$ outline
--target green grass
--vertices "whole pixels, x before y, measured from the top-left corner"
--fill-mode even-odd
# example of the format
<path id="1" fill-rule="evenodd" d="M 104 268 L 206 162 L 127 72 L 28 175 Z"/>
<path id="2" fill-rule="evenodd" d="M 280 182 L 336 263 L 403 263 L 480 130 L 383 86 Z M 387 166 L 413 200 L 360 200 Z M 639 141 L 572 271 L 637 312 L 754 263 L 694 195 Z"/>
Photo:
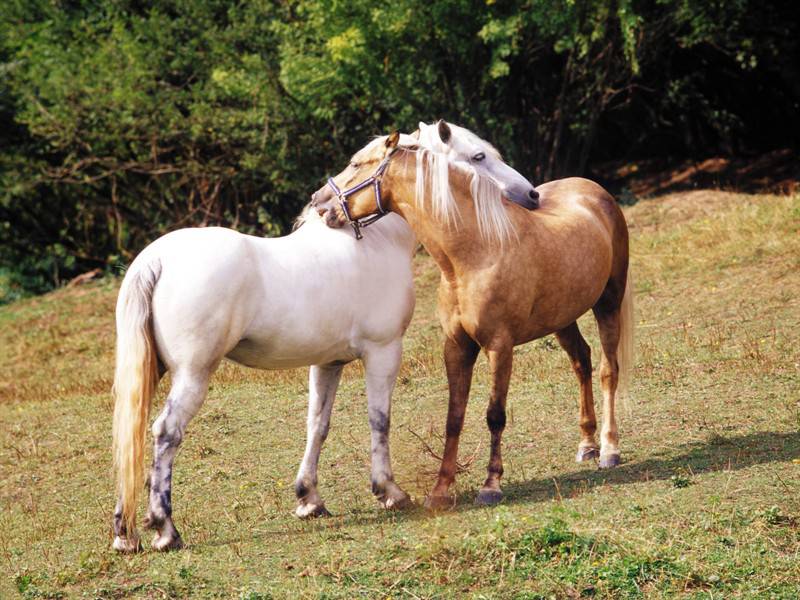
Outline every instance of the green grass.
<path id="1" fill-rule="evenodd" d="M 174 476 L 175 517 L 189 548 L 177 553 L 118 556 L 109 551 L 113 487 L 110 465 L 110 398 L 116 282 L 109 281 L 16 302 L 0 310 L 0 598 L 102 597 L 345 598 L 361 597 L 610 598 L 797 598 L 800 570 L 800 197 L 752 196 L 715 192 L 693 192 L 644 201 L 625 209 L 631 226 L 636 295 L 637 355 L 631 410 L 621 412 L 622 466 L 610 472 L 572 462 L 578 441 L 577 386 L 565 355 L 550 338 L 516 349 L 505 442 L 505 502 L 491 510 L 472 506 L 489 452 L 484 415 L 488 383 L 485 359 L 480 360 L 459 455 L 468 468 L 457 480 L 457 509 L 434 516 L 419 508 L 400 513 L 383 513 L 369 493 L 369 435 L 361 368 L 347 367 L 320 467 L 320 489 L 334 517 L 308 522 L 295 520 L 292 483 L 304 446 L 306 371 L 256 372 L 225 364 L 215 377 L 207 403 L 191 427 L 179 455 Z M 418 307 L 406 343 L 406 355 L 394 399 L 392 450 L 398 482 L 419 501 L 431 487 L 437 464 L 421 440 L 440 452 L 446 405 L 446 385 L 440 356 L 441 338 L 434 310 L 438 272 L 427 256 L 416 257 Z M 599 350 L 594 323 L 587 317 L 580 322 L 598 360 Z M 156 410 L 168 387 L 162 384 Z"/>

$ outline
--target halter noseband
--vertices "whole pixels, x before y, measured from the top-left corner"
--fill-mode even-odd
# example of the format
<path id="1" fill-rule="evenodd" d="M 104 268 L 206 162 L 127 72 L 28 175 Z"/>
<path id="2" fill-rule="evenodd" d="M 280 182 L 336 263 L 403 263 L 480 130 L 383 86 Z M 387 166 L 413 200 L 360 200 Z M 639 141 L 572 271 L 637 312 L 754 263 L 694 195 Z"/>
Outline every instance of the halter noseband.
<path id="1" fill-rule="evenodd" d="M 326 184 L 331 188 L 339 200 L 340 205 L 344 214 L 355 233 L 356 239 L 361 240 L 363 236 L 360 230 L 363 227 L 367 227 L 389 213 L 382 207 L 380 181 L 395 150 L 394 148 L 381 162 L 373 174 L 365 180 L 343 191 L 339 189 L 333 179 L 329 177 Z M 377 213 L 362 219 L 352 219 L 346 198 L 371 185 L 374 187 L 375 200 L 377 209 Z"/>

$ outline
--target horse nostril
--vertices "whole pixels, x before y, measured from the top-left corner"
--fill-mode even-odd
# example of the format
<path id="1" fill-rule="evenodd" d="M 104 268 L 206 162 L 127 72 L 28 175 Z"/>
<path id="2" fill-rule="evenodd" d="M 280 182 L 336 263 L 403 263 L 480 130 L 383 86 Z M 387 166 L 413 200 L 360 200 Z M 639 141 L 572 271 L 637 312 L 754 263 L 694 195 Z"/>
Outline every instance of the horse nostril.
<path id="1" fill-rule="evenodd" d="M 534 201 L 539 199 L 539 193 L 535 190 L 530 190 L 528 194 L 531 199 L 534 200 Z"/>

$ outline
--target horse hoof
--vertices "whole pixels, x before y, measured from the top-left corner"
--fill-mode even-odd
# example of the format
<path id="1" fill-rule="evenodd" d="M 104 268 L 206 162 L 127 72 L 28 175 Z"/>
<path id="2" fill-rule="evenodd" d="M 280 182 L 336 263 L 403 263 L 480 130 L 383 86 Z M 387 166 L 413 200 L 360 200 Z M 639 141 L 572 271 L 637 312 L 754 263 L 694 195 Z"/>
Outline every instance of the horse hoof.
<path id="1" fill-rule="evenodd" d="M 576 461 L 577 463 L 593 460 L 599 458 L 600 454 L 598 447 L 579 447 L 576 457 Z"/>
<path id="2" fill-rule="evenodd" d="M 490 506 L 498 504 L 503 499 L 503 494 L 501 490 L 491 489 L 481 489 L 478 494 L 475 500 L 475 505 L 480 506 Z"/>
<path id="3" fill-rule="evenodd" d="M 382 506 L 387 510 L 402 510 L 407 508 L 413 505 L 413 500 L 412 502 L 411 497 L 404 493 L 397 498 L 387 498 L 385 501 L 381 502 Z"/>
<path id="4" fill-rule="evenodd" d="M 180 535 L 172 536 L 162 536 L 157 533 L 152 542 L 152 548 L 157 551 L 164 552 L 183 549 L 184 545 Z"/>
<path id="5" fill-rule="evenodd" d="M 620 463 L 620 453 L 615 453 L 613 454 L 601 455 L 599 462 L 599 467 L 602 469 L 617 467 Z"/>
<path id="6" fill-rule="evenodd" d="M 115 537 L 111 547 L 116 551 L 122 553 L 134 553 L 139 551 L 142 549 L 140 541 L 138 537 L 131 538 L 116 536 Z"/>
<path id="7" fill-rule="evenodd" d="M 424 506 L 426 509 L 434 511 L 451 509 L 455 507 L 456 501 L 455 497 L 451 496 L 430 495 L 425 498 Z"/>
<path id="8" fill-rule="evenodd" d="M 301 519 L 306 519 L 331 516 L 331 514 L 323 504 L 300 504 L 295 511 L 295 516 Z"/>

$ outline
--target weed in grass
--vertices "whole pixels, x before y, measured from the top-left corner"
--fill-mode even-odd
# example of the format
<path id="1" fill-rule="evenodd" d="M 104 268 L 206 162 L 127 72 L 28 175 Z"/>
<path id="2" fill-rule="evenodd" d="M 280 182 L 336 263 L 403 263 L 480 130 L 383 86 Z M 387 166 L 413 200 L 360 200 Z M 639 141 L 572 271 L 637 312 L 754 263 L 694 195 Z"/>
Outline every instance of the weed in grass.
<path id="1" fill-rule="evenodd" d="M 688 476 L 681 474 L 677 474 L 670 477 L 670 481 L 673 487 L 677 489 L 685 488 L 691 485 L 692 481 Z"/>

